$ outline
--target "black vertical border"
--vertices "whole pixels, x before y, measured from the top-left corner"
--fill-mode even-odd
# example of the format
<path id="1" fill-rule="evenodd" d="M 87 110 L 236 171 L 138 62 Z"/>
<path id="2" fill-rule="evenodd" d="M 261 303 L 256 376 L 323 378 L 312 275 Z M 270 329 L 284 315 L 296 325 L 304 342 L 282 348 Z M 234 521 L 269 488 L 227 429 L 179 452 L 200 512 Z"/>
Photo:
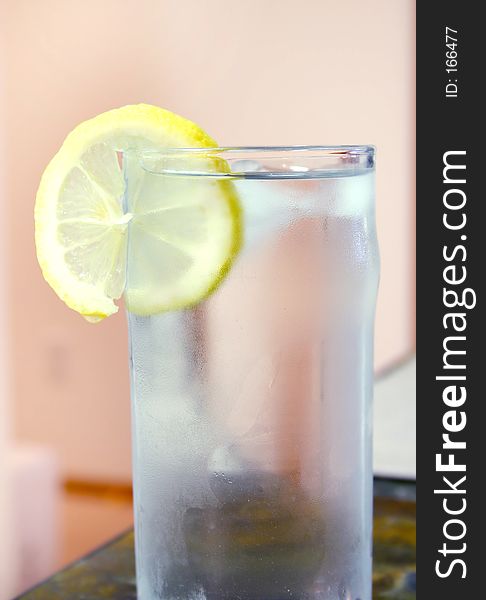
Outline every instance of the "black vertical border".
<path id="1" fill-rule="evenodd" d="M 483 245 L 486 235 L 482 217 L 486 204 L 486 192 L 481 189 L 482 174 L 486 171 L 485 152 L 480 141 L 486 134 L 485 118 L 486 110 L 484 56 L 485 25 L 480 16 L 482 3 L 442 0 L 438 2 L 417 1 L 417 461 L 417 598 L 425 600 L 464 600 L 475 597 L 486 597 L 486 567 L 481 567 L 483 551 L 479 549 L 478 537 L 483 535 L 483 522 L 486 518 L 486 492 L 482 489 L 485 449 L 481 442 L 486 440 L 486 421 L 482 420 L 482 405 L 486 403 L 486 395 L 481 380 L 482 371 L 486 374 L 486 349 L 481 339 L 486 333 L 482 311 L 483 281 L 486 276 L 486 253 Z M 459 258 L 454 264 L 465 266 L 468 275 L 465 284 L 456 288 L 459 294 L 466 286 L 475 290 L 478 304 L 472 309 L 453 309 L 466 313 L 467 325 L 464 342 L 466 370 L 454 373 L 466 375 L 467 400 L 461 409 L 467 414 L 467 425 L 463 431 L 451 435 L 454 439 L 467 441 L 467 449 L 455 451 L 455 462 L 466 464 L 465 494 L 447 496 L 461 504 L 460 498 L 466 498 L 467 508 L 460 517 L 468 527 L 464 538 L 455 542 L 446 539 L 443 529 L 445 522 L 455 516 L 447 515 L 443 508 L 444 495 L 435 494 L 433 490 L 447 488 L 442 479 L 444 475 L 456 482 L 460 473 L 437 473 L 436 454 L 451 452 L 442 449 L 443 415 L 449 409 L 442 400 L 443 382 L 435 380 L 437 375 L 443 374 L 443 340 L 454 331 L 444 331 L 443 318 L 448 309 L 443 306 L 443 269 L 448 265 L 443 256 L 444 244 L 450 249 L 461 243 L 466 247 L 467 257 L 463 263 Z M 443 154 L 452 150 L 466 150 L 466 184 L 461 187 L 467 194 L 466 214 L 467 222 L 463 232 L 448 231 L 443 224 L 443 194 L 447 188 L 443 181 Z M 458 73 L 446 74 L 446 26 L 457 30 Z M 455 558 L 464 560 L 467 571 L 464 579 L 462 565 L 456 564 L 448 577 L 440 578 L 436 572 L 437 560 L 442 560 L 440 569 L 446 572 Z M 457 98 L 446 98 L 446 85 L 449 79 L 457 79 L 458 91 Z M 444 556 L 438 552 L 444 545 L 457 550 L 466 544 L 466 552 Z M 453 534 L 459 534 L 458 525 L 447 530 Z M 467 240 L 458 239 L 466 234 Z"/>

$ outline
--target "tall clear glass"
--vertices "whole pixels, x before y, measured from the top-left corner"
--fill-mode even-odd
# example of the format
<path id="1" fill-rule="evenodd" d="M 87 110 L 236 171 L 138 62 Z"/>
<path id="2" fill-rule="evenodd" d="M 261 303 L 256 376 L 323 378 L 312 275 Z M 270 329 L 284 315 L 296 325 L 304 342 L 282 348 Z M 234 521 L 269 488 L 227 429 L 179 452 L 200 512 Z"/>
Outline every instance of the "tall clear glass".
<path id="1" fill-rule="evenodd" d="M 205 300 L 190 308 L 144 316 L 128 313 L 130 344 L 137 583 L 139 600 L 371 600 L 372 505 L 371 418 L 374 313 L 379 270 L 379 260 L 375 228 L 373 147 L 332 147 L 185 149 L 128 152 L 124 158 L 127 183 L 126 208 L 129 212 L 140 194 L 152 194 L 152 206 L 165 205 L 176 187 L 189 195 L 208 191 L 218 181 L 226 181 L 241 202 L 243 220 L 243 246 L 225 279 Z M 132 250 L 128 234 L 128 287 L 134 281 L 143 256 Z M 153 278 L 164 277 L 162 265 Z"/>

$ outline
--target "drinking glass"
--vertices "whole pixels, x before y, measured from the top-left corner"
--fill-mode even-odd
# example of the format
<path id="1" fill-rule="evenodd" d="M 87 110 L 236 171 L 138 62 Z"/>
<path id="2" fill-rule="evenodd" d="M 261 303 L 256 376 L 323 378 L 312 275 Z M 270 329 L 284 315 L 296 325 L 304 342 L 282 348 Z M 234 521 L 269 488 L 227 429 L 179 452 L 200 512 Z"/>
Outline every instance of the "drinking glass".
<path id="1" fill-rule="evenodd" d="M 126 210 L 130 211 L 140 194 L 153 194 L 151 203 L 169 199 L 171 194 L 208 194 L 217 181 L 238 197 L 242 212 L 242 247 L 224 280 L 208 297 L 192 307 L 145 316 L 128 313 L 131 381 L 136 562 L 139 600 L 371 600 L 372 509 L 371 410 L 373 379 L 373 327 L 379 268 L 374 205 L 374 148 L 366 146 L 307 147 L 135 150 L 125 154 Z M 131 250 L 129 230 L 127 279 L 129 288 L 143 257 Z M 164 276 L 163 265 L 154 270 L 154 288 Z"/>

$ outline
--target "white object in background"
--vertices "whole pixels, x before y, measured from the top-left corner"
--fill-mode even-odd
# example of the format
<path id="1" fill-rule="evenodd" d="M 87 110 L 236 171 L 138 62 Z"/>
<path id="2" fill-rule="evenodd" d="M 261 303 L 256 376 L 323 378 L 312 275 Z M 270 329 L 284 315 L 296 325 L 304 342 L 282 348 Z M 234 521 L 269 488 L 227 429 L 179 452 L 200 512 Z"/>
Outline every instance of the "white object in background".
<path id="1" fill-rule="evenodd" d="M 0 372 L 0 421 L 0 541 L 0 600 L 6 600 L 12 597 L 14 586 L 14 581 L 17 569 L 15 560 L 17 556 L 14 537 L 14 529 L 11 518 L 13 505 L 12 498 L 10 480 L 10 469 L 8 468 L 7 441 L 6 395 L 3 388 L 2 373 Z M 0 355 L 2 354 L 2 348 L 0 348 Z M 0 364 L 4 364 L 1 360 L 0 356 Z"/>
<path id="2" fill-rule="evenodd" d="M 408 360 L 391 369 L 376 379 L 374 391 L 374 471 L 375 475 L 399 478 L 415 479 L 416 474 L 416 365 L 414 356 Z"/>
<path id="3" fill-rule="evenodd" d="M 35 445 L 20 445 L 15 447 L 11 453 L 11 479 L 15 501 L 13 516 L 14 528 L 18 552 L 18 579 L 15 592 L 18 593 L 32 586 L 52 573 L 55 567 L 58 551 L 59 534 L 58 527 L 60 478 L 58 461 L 54 452 L 46 447 Z"/>

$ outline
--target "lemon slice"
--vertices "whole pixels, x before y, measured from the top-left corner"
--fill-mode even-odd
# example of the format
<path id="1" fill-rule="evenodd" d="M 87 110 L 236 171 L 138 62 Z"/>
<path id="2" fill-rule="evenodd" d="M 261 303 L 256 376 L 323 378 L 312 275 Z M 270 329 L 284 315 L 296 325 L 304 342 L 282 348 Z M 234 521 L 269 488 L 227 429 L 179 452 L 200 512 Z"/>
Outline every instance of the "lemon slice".
<path id="1" fill-rule="evenodd" d="M 91 321 L 98 321 L 116 312 L 118 308 L 114 301 L 125 292 L 129 311 L 144 315 L 182 308 L 198 303 L 215 289 L 228 271 L 241 243 L 241 220 L 239 203 L 231 182 L 215 179 L 202 187 L 188 179 L 175 177 L 171 198 L 160 190 L 162 178 L 158 177 L 156 185 L 150 184 L 150 173 L 139 179 L 138 192 L 129 196 L 130 212 L 124 212 L 122 199 L 125 192 L 125 183 L 119 160 L 119 152 L 131 149 L 132 155 L 138 149 L 160 149 L 166 147 L 216 147 L 215 142 L 196 125 L 185 119 L 158 107 L 141 104 L 127 106 L 106 112 L 77 126 L 67 137 L 61 148 L 48 165 L 41 179 L 36 199 L 35 216 L 37 256 L 45 279 L 67 305 Z M 128 256 L 130 276 L 127 289 L 125 280 L 128 236 L 130 240 Z"/>

